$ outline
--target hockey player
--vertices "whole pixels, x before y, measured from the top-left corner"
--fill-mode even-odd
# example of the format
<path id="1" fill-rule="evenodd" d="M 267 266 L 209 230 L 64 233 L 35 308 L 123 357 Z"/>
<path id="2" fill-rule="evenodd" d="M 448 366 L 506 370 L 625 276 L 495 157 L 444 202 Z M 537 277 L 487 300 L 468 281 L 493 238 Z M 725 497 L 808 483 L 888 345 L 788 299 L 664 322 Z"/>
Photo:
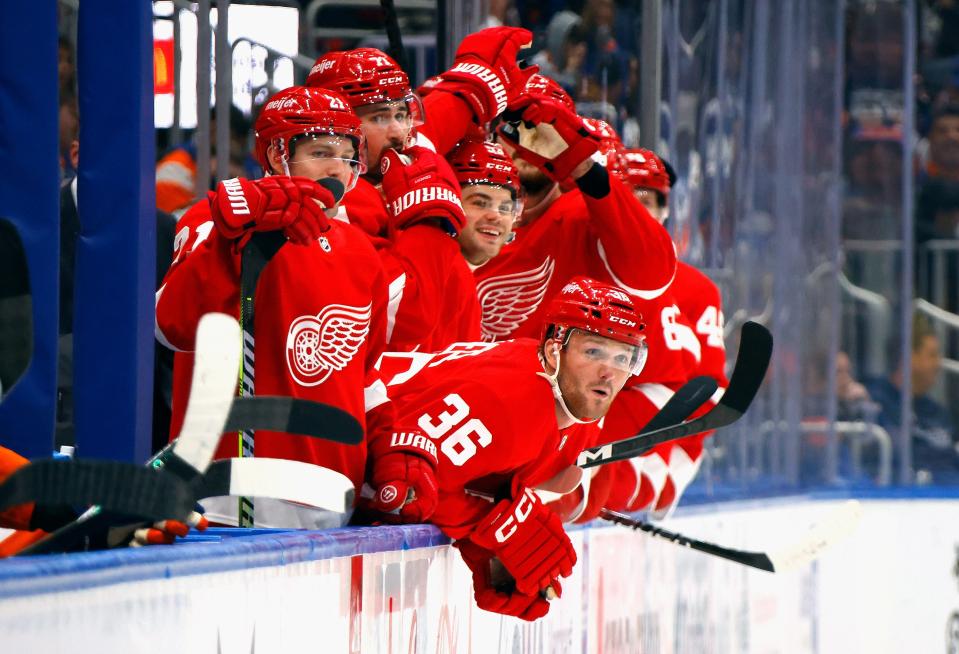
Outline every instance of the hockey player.
<path id="1" fill-rule="evenodd" d="M 521 70 L 516 59 L 518 50 L 532 41 L 532 33 L 521 28 L 493 27 L 465 37 L 456 53 L 453 67 L 436 78 L 429 95 L 421 101 L 413 92 L 407 75 L 394 60 L 380 50 L 368 48 L 331 52 L 320 57 L 312 68 L 305 84 L 335 90 L 347 99 L 361 119 L 368 146 L 370 167 L 368 173 L 344 201 L 345 218 L 373 236 L 380 235 L 389 219 L 382 195 L 377 187 L 381 180 L 380 163 L 384 153 L 390 149 L 401 151 L 414 143 L 444 155 L 469 133 L 473 133 L 503 111 L 508 103 L 524 89 L 526 81 L 536 68 Z"/>
<path id="2" fill-rule="evenodd" d="M 511 105 L 510 122 L 501 128 L 500 136 L 517 165 L 526 196 L 524 209 L 515 229 L 515 239 L 503 248 L 499 256 L 474 270 L 483 314 L 483 338 L 494 341 L 535 334 L 548 300 L 575 274 L 609 280 L 635 296 L 652 298 L 661 294 L 673 278 L 676 256 L 668 234 L 633 197 L 628 187 L 609 175 L 603 166 L 590 157 L 599 148 L 599 138 L 585 127 L 568 95 L 551 80 L 533 75 L 523 96 Z M 578 188 L 562 195 L 559 182 L 573 178 Z"/>
<path id="3" fill-rule="evenodd" d="M 582 277 L 569 282 L 550 305 L 540 340 L 521 338 L 500 343 L 462 343 L 437 354 L 385 355 L 381 366 L 397 411 L 397 431 L 404 442 L 436 460 L 439 504 L 429 519 L 452 538 L 472 572 L 476 601 L 480 608 L 532 620 L 545 614 L 550 606 L 539 593 L 552 586 L 557 595 L 561 590 L 557 578 L 568 575 L 577 558 L 557 516 L 530 490 L 573 463 L 584 444 L 570 440 L 561 430 L 577 423 L 601 419 L 629 376 L 641 370 L 645 361 L 644 324 L 628 296 L 619 289 Z M 391 500 L 395 511 L 402 511 L 405 502 L 417 499 L 409 484 L 376 484 L 375 491 L 385 509 Z M 491 578 L 490 565 L 496 557 L 515 581 L 515 591 L 502 588 Z"/>
<path id="4" fill-rule="evenodd" d="M 484 263 L 497 254 L 511 234 L 512 225 L 518 213 L 518 174 L 512 162 L 497 144 L 464 140 L 449 156 L 450 164 L 439 155 L 421 146 L 408 147 L 402 156 L 390 149 L 383 156 L 383 189 L 391 216 L 389 224 L 389 246 L 380 250 L 389 279 L 398 280 L 391 291 L 389 321 L 387 330 L 388 350 L 437 352 L 456 342 L 480 340 L 480 309 L 471 267 Z"/>
<path id="5" fill-rule="evenodd" d="M 631 436 L 638 432 L 684 382 L 693 376 L 706 375 L 715 378 L 720 386 L 716 396 L 699 411 L 710 409 L 726 386 L 722 315 L 719 290 L 705 275 L 685 262 L 679 261 L 674 281 L 654 307 L 641 305 L 644 315 L 650 316 L 647 334 L 652 362 L 638 379 L 631 381 L 607 416 L 599 442 L 610 442 Z M 590 484 L 588 505 L 578 519 L 583 522 L 596 516 L 600 508 L 635 511 L 649 509 L 655 517 L 663 518 L 675 508 L 683 492 L 697 472 L 703 451 L 703 442 L 710 432 L 659 446 L 646 456 L 601 467 Z M 668 196 L 672 182 L 669 170 L 659 157 L 649 149 L 626 150 L 621 158 L 626 181 L 633 186 L 634 195 L 661 224 L 668 218 Z"/>
<path id="6" fill-rule="evenodd" d="M 216 192 L 190 210 L 183 244 L 157 295 L 157 338 L 177 350 L 191 350 L 198 319 L 211 310 L 239 316 L 241 257 L 244 247 L 256 232 L 281 232 L 288 239 L 263 268 L 255 292 L 255 389 L 257 394 L 291 396 L 327 403 L 348 411 L 365 426 L 368 443 L 392 427 L 392 409 L 374 366 L 383 348 L 386 326 L 386 286 L 380 261 L 368 239 L 355 228 L 327 217 L 338 202 L 332 192 L 314 181 L 336 180 L 348 190 L 363 171 L 364 138 L 359 120 L 343 97 L 323 89 L 292 87 L 272 96 L 256 121 L 256 155 L 268 176 L 258 181 L 235 179 L 221 183 Z M 366 443 L 353 447 L 303 436 L 257 431 L 255 455 L 298 460 L 327 467 L 349 478 L 358 490 L 365 472 Z M 315 528 L 341 525 L 345 517 L 277 501 L 258 500 L 255 509 L 256 525 Z M 214 499 L 205 502 L 211 521 L 236 525 L 237 502 Z M 182 371 L 177 371 L 174 393 L 174 433 L 178 433 L 188 389 Z M 222 440 L 216 458 L 238 456 L 238 439 L 235 434 Z"/>

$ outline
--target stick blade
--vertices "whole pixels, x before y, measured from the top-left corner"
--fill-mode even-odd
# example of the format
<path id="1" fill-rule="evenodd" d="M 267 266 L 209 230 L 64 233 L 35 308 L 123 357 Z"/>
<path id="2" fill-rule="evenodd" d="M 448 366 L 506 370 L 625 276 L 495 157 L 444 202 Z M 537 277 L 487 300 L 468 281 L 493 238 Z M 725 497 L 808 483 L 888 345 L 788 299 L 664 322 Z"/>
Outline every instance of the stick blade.
<path id="1" fill-rule="evenodd" d="M 729 381 L 727 389 L 720 402 L 742 414 L 746 411 L 759 389 L 767 371 L 771 357 L 773 346 L 772 334 L 764 327 L 756 322 L 748 321 L 742 326 L 740 344 L 735 367 Z"/>
<path id="2" fill-rule="evenodd" d="M 852 534 L 858 526 L 863 509 L 857 500 L 849 500 L 838 507 L 821 522 L 814 526 L 802 540 L 777 552 L 772 552 L 768 555 L 772 565 L 772 572 L 782 572 L 801 568 L 818 558 L 829 548 Z"/>

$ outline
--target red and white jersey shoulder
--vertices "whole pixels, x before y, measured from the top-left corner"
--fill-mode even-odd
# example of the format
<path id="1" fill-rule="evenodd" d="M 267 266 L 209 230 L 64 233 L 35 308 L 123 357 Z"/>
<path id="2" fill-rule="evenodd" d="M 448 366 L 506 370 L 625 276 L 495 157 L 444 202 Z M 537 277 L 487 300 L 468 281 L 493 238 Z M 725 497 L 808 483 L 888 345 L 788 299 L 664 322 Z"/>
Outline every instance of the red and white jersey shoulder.
<path id="1" fill-rule="evenodd" d="M 516 476 L 525 481 L 543 465 L 543 461 L 561 451 L 563 447 L 555 415 L 555 403 L 549 383 L 536 373 L 543 372 L 538 356 L 539 343 L 532 339 L 518 339 L 501 343 L 459 343 L 437 354 L 411 353 L 387 353 L 381 358 L 380 368 L 396 410 L 397 430 L 418 431 L 434 441 L 438 450 L 437 474 L 440 491 L 439 507 L 431 520 L 454 538 L 469 532 L 476 520 L 489 511 L 491 504 L 476 494 L 493 497 Z"/>
<path id="2" fill-rule="evenodd" d="M 389 303 L 387 315 L 387 349 L 391 351 L 437 352 L 454 343 L 480 340 L 480 309 L 476 294 L 475 282 L 456 240 L 443 230 L 431 225 L 419 224 L 393 234 L 387 247 L 379 249 L 389 284 Z"/>
<path id="3" fill-rule="evenodd" d="M 348 411 L 367 427 L 367 412 L 388 403 L 383 385 L 371 372 L 384 346 L 386 322 L 386 285 L 380 261 L 367 238 L 352 227 L 335 221 L 319 243 L 308 246 L 285 243 L 262 271 L 255 295 L 255 394 L 289 396 L 327 403 Z M 196 325 L 202 315 L 213 310 L 239 317 L 239 254 L 232 243 L 215 230 L 170 268 L 158 295 L 156 312 L 158 339 L 180 350 L 193 350 Z M 296 460 L 323 465 L 345 474 L 359 488 L 364 473 L 365 445 L 345 446 L 321 439 L 258 431 L 255 455 Z M 174 394 L 174 422 L 182 421 L 183 403 L 189 392 L 182 375 L 176 375 Z M 238 438 L 223 438 L 217 451 L 218 459 L 238 455 Z"/>
<path id="4" fill-rule="evenodd" d="M 726 355 L 724 339 L 724 319 L 720 292 L 715 283 L 699 270 L 684 262 L 678 262 L 675 281 L 670 289 L 677 305 L 692 327 L 701 346 L 702 357 L 696 375 L 709 375 L 716 379 L 721 390 L 725 389 L 728 382 L 725 375 Z"/>
<path id="5" fill-rule="evenodd" d="M 658 297 L 671 282 L 675 269 L 675 251 L 667 233 L 617 179 L 610 178 L 610 192 L 598 200 L 576 190 L 557 196 L 542 214 L 529 223 L 517 228 L 514 240 L 505 246 L 497 257 L 474 271 L 482 313 L 484 340 L 504 340 L 509 338 L 538 336 L 547 303 L 573 276 L 584 275 L 612 283 L 642 297 Z"/>

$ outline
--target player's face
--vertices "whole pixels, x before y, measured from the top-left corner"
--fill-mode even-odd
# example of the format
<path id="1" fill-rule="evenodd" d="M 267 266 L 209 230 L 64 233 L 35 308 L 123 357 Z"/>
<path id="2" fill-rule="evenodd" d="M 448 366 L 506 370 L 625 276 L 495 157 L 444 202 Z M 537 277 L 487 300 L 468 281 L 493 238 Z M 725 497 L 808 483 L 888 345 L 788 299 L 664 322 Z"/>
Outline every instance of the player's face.
<path id="1" fill-rule="evenodd" d="M 304 177 L 315 180 L 333 177 L 349 189 L 359 171 L 359 159 L 353 140 L 345 136 L 306 134 L 292 139 L 290 146 L 291 152 L 286 162 L 289 175 Z M 277 161 L 276 172 L 282 172 L 282 161 Z M 274 150 L 272 156 L 278 157 Z"/>
<path id="2" fill-rule="evenodd" d="M 513 199 L 510 191 L 505 188 L 483 184 L 463 186 L 462 201 L 467 222 L 458 239 L 462 254 L 472 265 L 480 265 L 496 256 L 509 238 L 516 215 L 517 204 Z"/>
<path id="3" fill-rule="evenodd" d="M 571 413 L 579 419 L 594 420 L 605 415 L 615 397 L 629 378 L 631 368 L 637 354 L 637 347 L 577 330 L 574 330 L 562 352 L 560 370 L 558 381 L 562 394 Z"/>
<path id="4" fill-rule="evenodd" d="M 649 212 L 652 217 L 657 220 L 660 224 L 664 223 L 668 215 L 668 207 L 659 205 L 659 194 L 653 189 L 639 187 L 633 190 L 633 194 L 639 201 Z"/>
<path id="5" fill-rule="evenodd" d="M 413 125 L 412 118 L 407 104 L 403 101 L 379 103 L 357 107 L 356 112 L 361 121 L 361 126 L 367 143 L 370 171 L 378 173 L 380 160 L 384 151 L 389 148 L 399 151 L 405 148 Z"/>

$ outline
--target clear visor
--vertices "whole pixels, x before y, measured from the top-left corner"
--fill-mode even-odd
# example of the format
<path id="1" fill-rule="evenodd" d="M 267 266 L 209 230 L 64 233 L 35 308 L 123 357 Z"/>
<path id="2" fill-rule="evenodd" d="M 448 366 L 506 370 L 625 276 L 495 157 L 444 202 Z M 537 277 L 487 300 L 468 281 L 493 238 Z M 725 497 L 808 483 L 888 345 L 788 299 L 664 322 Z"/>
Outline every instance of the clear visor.
<path id="1" fill-rule="evenodd" d="M 332 177 L 341 182 L 348 191 L 354 187 L 359 177 L 367 171 L 365 139 L 358 137 L 322 132 L 310 132 L 292 137 L 288 144 L 281 143 L 279 138 L 273 144 L 280 149 L 285 173 L 289 175 L 306 177 L 316 180 Z"/>
<path id="2" fill-rule="evenodd" d="M 588 360 L 634 376 L 639 375 L 642 371 L 646 363 L 648 350 L 645 341 L 638 346 L 607 338 L 581 329 L 570 329 L 570 335 L 577 331 L 584 336 L 572 343 L 568 335 L 564 348 L 569 349 L 575 348 L 579 354 Z"/>
<path id="3" fill-rule="evenodd" d="M 500 189 L 507 191 L 513 191 L 508 187 L 498 185 L 477 183 L 467 185 L 467 187 L 477 189 L 473 192 L 468 194 L 464 193 L 463 204 L 465 210 L 472 210 L 478 212 L 494 211 L 499 217 L 509 219 L 511 223 L 518 219 L 522 213 L 524 204 L 522 195 L 518 195 L 516 199 L 507 199 L 497 200 L 483 192 L 483 188 Z"/>
<path id="4" fill-rule="evenodd" d="M 356 112 L 363 122 L 366 129 L 375 128 L 386 130 L 395 124 L 406 130 L 410 130 L 414 127 L 422 125 L 425 121 L 425 112 L 420 97 L 413 92 L 402 98 L 356 107 Z"/>

